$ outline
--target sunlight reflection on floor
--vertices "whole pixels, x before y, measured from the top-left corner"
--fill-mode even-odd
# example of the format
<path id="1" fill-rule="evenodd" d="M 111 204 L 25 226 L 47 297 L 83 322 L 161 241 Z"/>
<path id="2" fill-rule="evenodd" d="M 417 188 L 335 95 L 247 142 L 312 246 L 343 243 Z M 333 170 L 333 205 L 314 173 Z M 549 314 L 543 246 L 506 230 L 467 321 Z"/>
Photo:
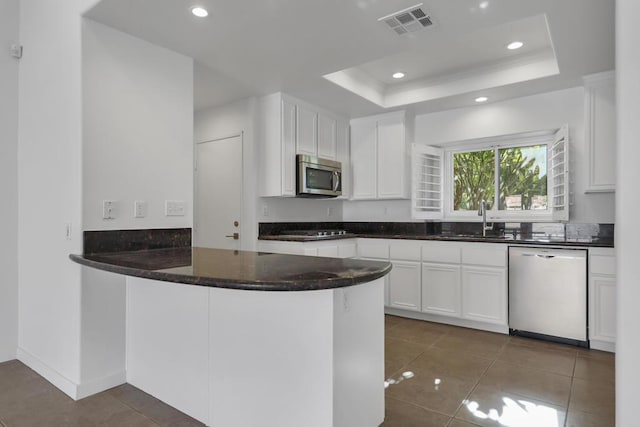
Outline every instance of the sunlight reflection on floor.
<path id="1" fill-rule="evenodd" d="M 502 398 L 504 404 L 501 413 L 496 409 L 492 408 L 487 411 L 482 411 L 478 402 L 465 400 L 464 404 L 471 414 L 480 419 L 490 419 L 499 423 L 500 425 L 512 427 L 559 427 L 558 415 L 558 411 L 552 408 L 543 405 L 539 405 L 525 400 L 515 400 L 506 396 Z"/>

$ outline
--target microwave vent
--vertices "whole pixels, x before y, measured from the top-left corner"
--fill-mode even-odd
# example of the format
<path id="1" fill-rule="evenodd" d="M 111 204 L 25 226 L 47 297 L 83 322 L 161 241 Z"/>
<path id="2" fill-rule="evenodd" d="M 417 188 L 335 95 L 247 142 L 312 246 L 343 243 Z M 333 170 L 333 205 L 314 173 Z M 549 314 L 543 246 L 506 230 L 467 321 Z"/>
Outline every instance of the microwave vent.
<path id="1" fill-rule="evenodd" d="M 379 18 L 378 21 L 383 23 L 397 34 L 402 35 L 415 32 L 433 25 L 433 19 L 424 11 L 422 2 L 411 7 L 398 11 L 386 16 Z"/>

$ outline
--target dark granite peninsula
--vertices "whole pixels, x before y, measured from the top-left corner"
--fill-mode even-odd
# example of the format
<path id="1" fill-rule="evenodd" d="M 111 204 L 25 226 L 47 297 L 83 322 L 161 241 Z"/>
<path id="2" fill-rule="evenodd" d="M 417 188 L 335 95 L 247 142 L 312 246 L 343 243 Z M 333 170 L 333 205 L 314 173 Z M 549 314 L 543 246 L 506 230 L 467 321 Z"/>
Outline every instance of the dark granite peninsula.
<path id="1" fill-rule="evenodd" d="M 391 263 L 187 247 L 189 239 L 175 238 L 175 234 L 162 231 L 169 237 L 166 248 L 159 248 L 163 239 L 140 232 L 90 237 L 92 244 L 87 246 L 103 252 L 69 256 L 75 261 L 104 275 L 121 274 L 126 276 L 126 342 L 126 381 L 208 425 L 264 425 L 284 427 L 313 426 L 379 426 L 384 419 L 384 277 L 391 269 Z M 113 243 L 128 238 L 140 240 L 125 245 Z"/>
<path id="2" fill-rule="evenodd" d="M 299 291 L 329 289 L 350 286 L 375 280 L 387 274 L 391 269 L 391 263 L 365 261 L 349 259 L 325 258 L 243 251 L 202 248 L 172 248 L 84 255 L 69 255 L 72 260 L 86 266 L 126 275 L 164 281 L 204 286 L 245 290 L 282 291 Z"/>

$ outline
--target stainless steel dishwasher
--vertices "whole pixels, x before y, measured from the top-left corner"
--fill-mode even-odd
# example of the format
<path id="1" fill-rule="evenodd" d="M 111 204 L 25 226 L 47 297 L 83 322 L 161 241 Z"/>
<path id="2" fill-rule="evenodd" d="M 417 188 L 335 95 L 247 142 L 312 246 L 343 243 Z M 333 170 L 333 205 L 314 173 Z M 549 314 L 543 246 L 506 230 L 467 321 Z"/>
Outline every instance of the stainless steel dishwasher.
<path id="1" fill-rule="evenodd" d="M 511 334 L 530 336 L 588 347 L 587 334 L 587 251 L 580 249 L 553 249 L 526 247 L 509 247 L 509 328 Z"/>

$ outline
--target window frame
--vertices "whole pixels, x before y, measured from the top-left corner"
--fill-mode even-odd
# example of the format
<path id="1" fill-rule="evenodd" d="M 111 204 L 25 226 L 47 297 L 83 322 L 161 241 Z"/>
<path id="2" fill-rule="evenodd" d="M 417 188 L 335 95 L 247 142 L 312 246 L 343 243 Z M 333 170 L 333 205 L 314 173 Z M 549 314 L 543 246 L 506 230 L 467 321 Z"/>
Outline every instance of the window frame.
<path id="1" fill-rule="evenodd" d="M 454 187 L 453 164 L 453 157 L 455 153 L 494 150 L 494 199 L 492 203 L 492 209 L 487 211 L 487 221 L 524 222 L 537 222 L 556 221 L 552 204 L 553 196 L 550 183 L 551 167 L 551 149 L 555 141 L 556 129 L 508 135 L 456 142 L 443 145 L 443 209 L 443 218 L 450 221 L 474 221 L 478 219 L 477 211 L 454 211 L 453 206 L 453 191 Z M 493 209 L 498 206 L 499 194 L 499 156 L 496 150 L 504 148 L 512 148 L 525 147 L 535 145 L 545 146 L 547 151 L 547 210 L 505 210 Z"/>

